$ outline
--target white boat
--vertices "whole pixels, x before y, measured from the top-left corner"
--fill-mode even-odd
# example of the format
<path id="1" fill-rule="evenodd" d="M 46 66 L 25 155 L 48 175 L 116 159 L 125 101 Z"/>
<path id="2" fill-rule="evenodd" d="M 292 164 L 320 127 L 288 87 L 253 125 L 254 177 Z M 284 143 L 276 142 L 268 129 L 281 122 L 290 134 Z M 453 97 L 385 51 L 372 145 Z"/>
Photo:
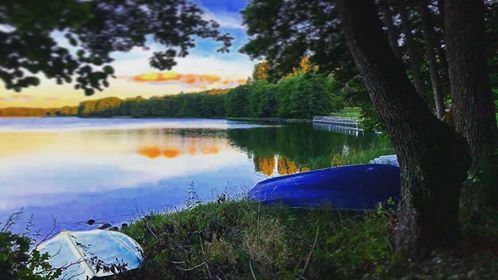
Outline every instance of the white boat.
<path id="1" fill-rule="evenodd" d="M 92 230 L 90 231 L 64 231 L 58 234 L 54 237 L 40 244 L 36 249 L 41 253 L 47 253 L 50 255 L 49 262 L 53 268 L 63 268 L 63 272 L 59 279 L 65 279 L 82 280 L 108 276 L 124 271 L 138 268 L 143 262 L 143 250 L 139 244 L 130 237 L 120 232 L 103 230 Z"/>

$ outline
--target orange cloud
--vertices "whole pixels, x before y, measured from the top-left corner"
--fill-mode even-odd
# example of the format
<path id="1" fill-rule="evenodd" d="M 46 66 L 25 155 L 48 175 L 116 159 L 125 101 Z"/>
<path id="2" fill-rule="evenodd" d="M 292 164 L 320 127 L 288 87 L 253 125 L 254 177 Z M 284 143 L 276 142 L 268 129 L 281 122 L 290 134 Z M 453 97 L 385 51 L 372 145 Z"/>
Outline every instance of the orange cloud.
<path id="1" fill-rule="evenodd" d="M 234 79 L 221 77 L 217 75 L 203 74 L 183 74 L 170 71 L 168 72 L 152 72 L 139 74 L 132 77 L 132 80 L 136 82 L 155 83 L 179 83 L 192 86 L 199 86 L 201 87 L 211 85 L 239 85 L 247 82 L 243 79 Z"/>

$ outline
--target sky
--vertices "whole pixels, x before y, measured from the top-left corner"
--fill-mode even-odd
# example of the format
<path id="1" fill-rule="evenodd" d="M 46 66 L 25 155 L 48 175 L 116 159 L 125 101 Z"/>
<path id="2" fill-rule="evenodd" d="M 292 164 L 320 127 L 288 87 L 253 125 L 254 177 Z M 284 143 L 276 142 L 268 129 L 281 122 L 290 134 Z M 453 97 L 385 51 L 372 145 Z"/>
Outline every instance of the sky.
<path id="1" fill-rule="evenodd" d="M 110 87 L 89 97 L 84 96 L 83 91 L 75 90 L 72 84 L 58 85 L 53 81 L 40 76 L 40 86 L 24 89 L 19 93 L 5 89 L 4 84 L 0 80 L 0 107 L 59 107 L 67 105 L 75 105 L 84 100 L 102 98 L 112 96 L 123 98 L 140 96 L 145 97 L 168 95 L 183 92 L 193 92 L 216 88 L 230 88 L 245 82 L 252 72 L 255 61 L 251 61 L 248 56 L 241 54 L 238 50 L 248 41 L 242 22 L 240 11 L 245 5 L 247 0 L 196 0 L 205 12 L 206 16 L 219 22 L 222 31 L 230 33 L 234 40 L 229 53 L 219 53 L 215 51 L 221 45 L 208 39 L 197 39 L 195 48 L 191 49 L 188 57 L 177 59 L 177 65 L 170 70 L 161 72 L 149 66 L 148 60 L 153 52 L 161 49 L 158 45 L 152 44 L 148 45 L 149 50 L 135 48 L 126 53 L 115 53 L 111 56 L 116 60 L 112 64 L 115 70 L 116 79 L 110 79 Z M 66 44 L 58 33 L 53 36 L 63 45 Z"/>

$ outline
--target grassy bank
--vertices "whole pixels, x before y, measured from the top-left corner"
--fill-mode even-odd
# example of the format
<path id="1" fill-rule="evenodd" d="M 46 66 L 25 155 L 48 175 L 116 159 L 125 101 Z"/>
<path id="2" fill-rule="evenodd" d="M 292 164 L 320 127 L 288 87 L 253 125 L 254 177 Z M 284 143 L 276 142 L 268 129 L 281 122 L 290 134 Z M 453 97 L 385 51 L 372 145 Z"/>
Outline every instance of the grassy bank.
<path id="1" fill-rule="evenodd" d="M 335 112 L 331 114 L 332 116 L 341 117 L 360 118 L 361 114 L 361 108 L 359 107 L 346 107 L 337 112 Z"/>
<path id="2" fill-rule="evenodd" d="M 250 201 L 242 200 L 218 204 L 212 203 L 197 206 L 192 209 L 174 213 L 150 215 L 123 230 L 144 247 L 146 261 L 142 269 L 120 276 L 124 279 L 342 279 L 424 279 L 494 279 L 498 274 L 498 263 L 491 251 L 472 251 L 465 242 L 459 252 L 435 252 L 430 259 L 417 263 L 396 255 L 391 249 L 389 238 L 392 228 L 393 214 L 386 209 L 363 214 L 339 213 L 330 208 L 308 210 L 279 207 L 266 207 Z"/>

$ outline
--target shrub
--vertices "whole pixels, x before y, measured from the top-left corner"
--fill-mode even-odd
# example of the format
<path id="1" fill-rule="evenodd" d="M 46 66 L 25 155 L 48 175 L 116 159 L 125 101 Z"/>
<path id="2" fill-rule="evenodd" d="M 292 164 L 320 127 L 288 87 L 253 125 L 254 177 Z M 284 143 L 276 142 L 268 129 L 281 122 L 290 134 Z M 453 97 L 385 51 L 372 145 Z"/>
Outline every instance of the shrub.
<path id="1" fill-rule="evenodd" d="M 55 269 L 48 263 L 49 255 L 47 254 L 41 254 L 35 250 L 31 251 L 30 248 L 33 244 L 33 240 L 26 234 L 15 234 L 10 231 L 18 214 L 14 214 L 8 219 L 0 230 L 0 279 L 44 280 L 58 279 L 62 272 L 62 269 Z"/>

